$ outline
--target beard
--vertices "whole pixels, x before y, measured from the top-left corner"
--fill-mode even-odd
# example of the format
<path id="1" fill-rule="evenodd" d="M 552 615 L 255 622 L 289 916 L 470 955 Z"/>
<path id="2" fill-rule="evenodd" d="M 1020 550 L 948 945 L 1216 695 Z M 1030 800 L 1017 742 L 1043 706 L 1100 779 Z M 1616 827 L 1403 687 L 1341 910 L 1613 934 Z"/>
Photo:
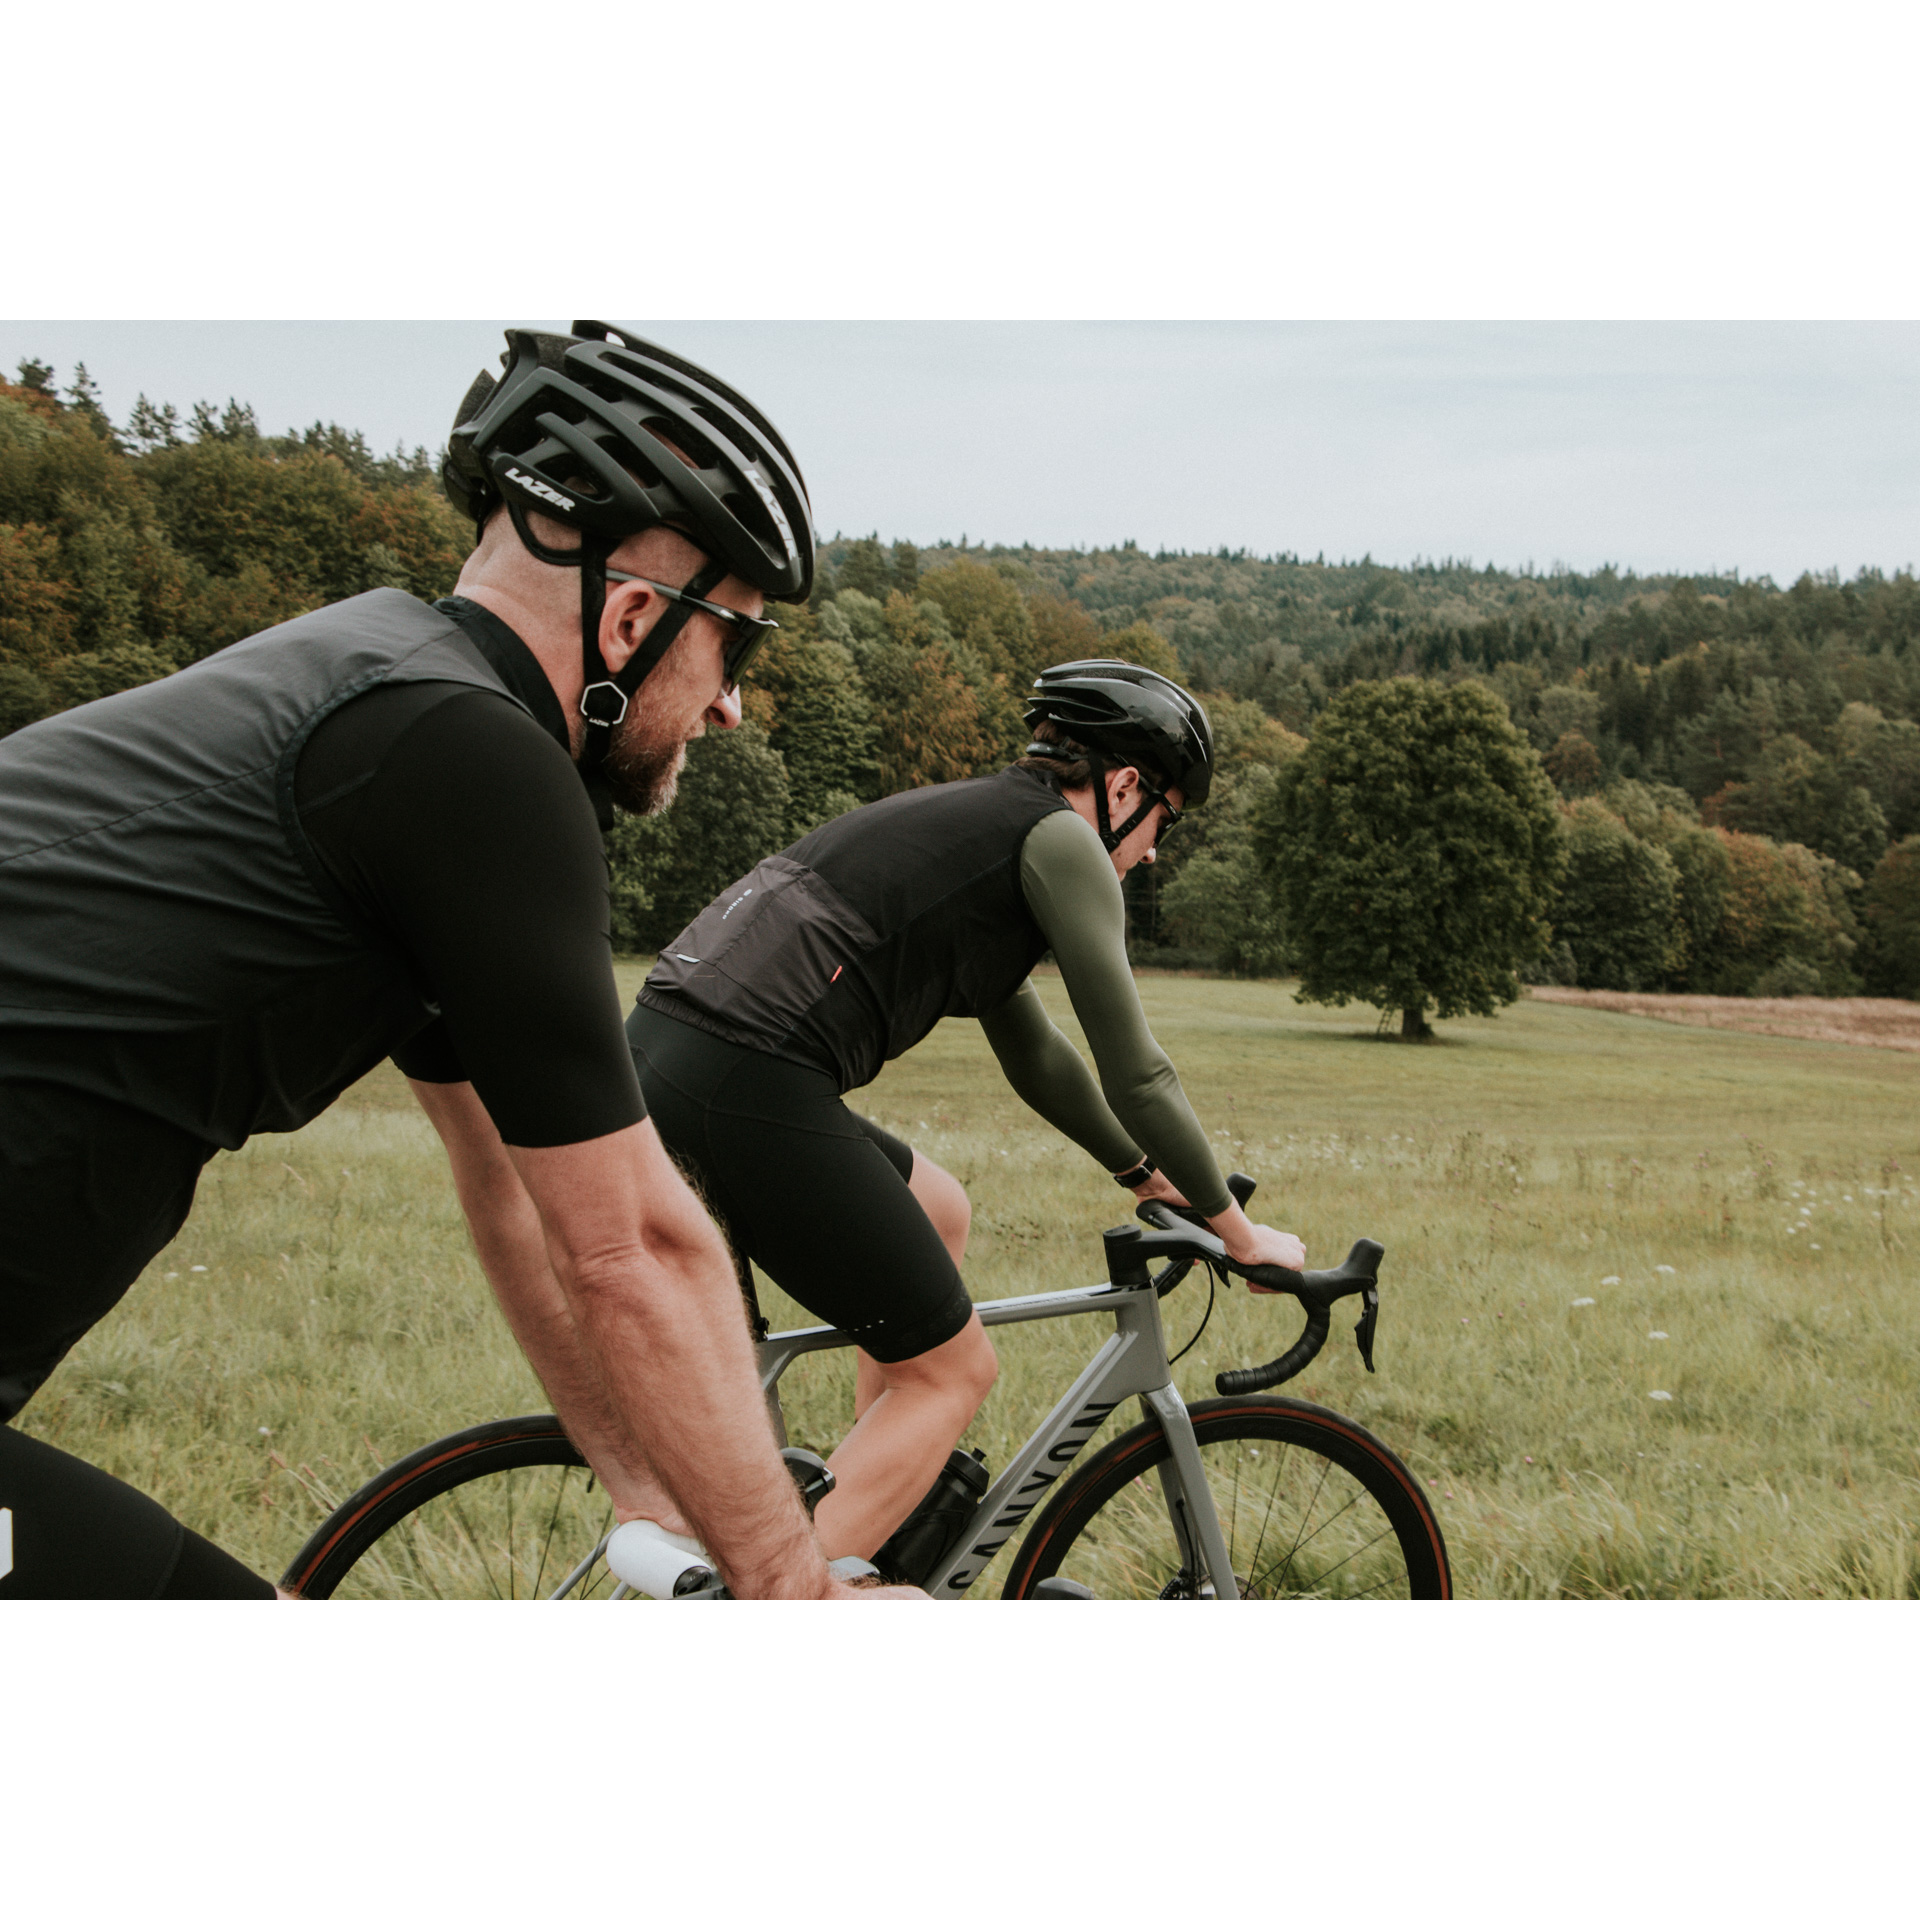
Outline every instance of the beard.
<path id="1" fill-rule="evenodd" d="M 610 744 L 600 770 L 610 796 L 617 808 L 641 816 L 662 813 L 676 797 L 678 777 L 685 761 L 687 743 L 683 735 L 669 735 L 648 727 L 646 713 L 637 700 Z"/>

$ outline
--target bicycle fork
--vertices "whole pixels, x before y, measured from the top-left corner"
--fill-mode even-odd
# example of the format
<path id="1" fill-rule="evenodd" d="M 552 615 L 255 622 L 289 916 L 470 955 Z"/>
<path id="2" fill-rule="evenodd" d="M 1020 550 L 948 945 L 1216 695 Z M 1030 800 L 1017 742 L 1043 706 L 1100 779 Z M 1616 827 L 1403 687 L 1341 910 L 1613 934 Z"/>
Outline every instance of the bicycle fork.
<path id="1" fill-rule="evenodd" d="M 1170 1520 L 1181 1549 L 1183 1575 L 1193 1580 L 1196 1597 L 1236 1600 L 1240 1597 L 1227 1545 L 1206 1478 L 1190 1415 L 1176 1387 L 1170 1383 L 1140 1396 L 1167 1438 L 1171 1459 L 1156 1470 Z"/>

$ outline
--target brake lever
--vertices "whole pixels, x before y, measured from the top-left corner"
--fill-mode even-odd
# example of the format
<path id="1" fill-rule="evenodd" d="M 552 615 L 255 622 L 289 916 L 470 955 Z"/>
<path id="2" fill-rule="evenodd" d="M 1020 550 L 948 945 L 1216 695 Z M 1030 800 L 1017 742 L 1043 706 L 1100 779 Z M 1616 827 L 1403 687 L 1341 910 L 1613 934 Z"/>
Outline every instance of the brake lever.
<path id="1" fill-rule="evenodd" d="M 1369 1286 L 1363 1293 L 1363 1307 L 1355 1329 L 1356 1343 L 1366 1369 L 1370 1374 L 1376 1371 L 1373 1358 L 1373 1347 L 1377 1322 L 1379 1298 L 1377 1286 Z"/>

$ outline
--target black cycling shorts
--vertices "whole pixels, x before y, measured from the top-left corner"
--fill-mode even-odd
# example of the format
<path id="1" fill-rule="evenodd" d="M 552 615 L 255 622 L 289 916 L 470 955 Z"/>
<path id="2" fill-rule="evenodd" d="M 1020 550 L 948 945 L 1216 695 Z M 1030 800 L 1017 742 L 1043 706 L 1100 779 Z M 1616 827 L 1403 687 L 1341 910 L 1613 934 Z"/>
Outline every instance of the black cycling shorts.
<path id="1" fill-rule="evenodd" d="M 683 1165 L 723 1225 L 736 1250 L 809 1311 L 852 1336 L 862 1350 L 885 1364 L 916 1358 L 961 1332 L 973 1306 L 939 1234 L 909 1189 L 913 1149 L 845 1106 L 828 1074 L 725 1041 L 651 1008 L 636 1005 L 626 1026 L 648 1110 L 668 1151 Z"/>
<path id="2" fill-rule="evenodd" d="M 97 1468 L 6 1427 L 74 1344 L 113 1306 L 184 1222 L 210 1147 L 175 1128 L 119 1104 L 49 1083 L 0 1082 L 0 1509 L 7 1510 L 12 1566 L 0 1579 L 0 1598 L 272 1598 L 273 1586 L 189 1530 L 152 1500 Z"/>
<path id="3" fill-rule="evenodd" d="M 0 1427 L 0 1510 L 6 1513 L 6 1570 L 0 1573 L 0 1599 L 274 1599 L 273 1585 L 190 1529 L 144 1494 L 83 1461 L 7 1427 Z"/>
<path id="4" fill-rule="evenodd" d="M 13 1418 L 81 1336 L 110 1310 L 185 1221 L 202 1167 L 214 1149 L 162 1120 L 73 1089 L 36 1082 L 0 1082 L 0 1424 Z"/>

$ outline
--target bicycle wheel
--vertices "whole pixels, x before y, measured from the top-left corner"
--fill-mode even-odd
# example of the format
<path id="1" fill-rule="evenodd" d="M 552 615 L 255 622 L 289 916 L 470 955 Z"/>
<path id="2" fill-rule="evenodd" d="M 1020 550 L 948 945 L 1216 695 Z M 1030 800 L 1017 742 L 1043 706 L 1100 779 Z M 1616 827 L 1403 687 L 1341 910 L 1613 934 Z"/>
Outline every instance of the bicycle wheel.
<path id="1" fill-rule="evenodd" d="M 1276 1398 L 1206 1400 L 1190 1408 L 1196 1439 L 1243 1598 L 1450 1598 L 1450 1573 L 1439 1525 L 1411 1473 L 1387 1447 L 1351 1420 L 1312 1403 Z M 1094 1455 L 1060 1488 L 1038 1518 L 1008 1576 L 1002 1598 L 1026 1598 L 1038 1582 L 1056 1574 L 1078 1581 L 1102 1598 L 1202 1598 L 1170 1515 L 1167 1488 L 1157 1471 L 1171 1454 L 1157 1421 L 1131 1429 Z"/>
<path id="2" fill-rule="evenodd" d="M 489 1423 L 446 1436 L 397 1462 L 342 1503 L 304 1544 L 280 1584 L 302 1598 L 531 1599 L 550 1596 L 597 1548 L 614 1525 L 610 1502 L 553 1415 L 536 1415 Z M 597 1560 L 566 1597 L 610 1597 L 617 1582 Z"/>

